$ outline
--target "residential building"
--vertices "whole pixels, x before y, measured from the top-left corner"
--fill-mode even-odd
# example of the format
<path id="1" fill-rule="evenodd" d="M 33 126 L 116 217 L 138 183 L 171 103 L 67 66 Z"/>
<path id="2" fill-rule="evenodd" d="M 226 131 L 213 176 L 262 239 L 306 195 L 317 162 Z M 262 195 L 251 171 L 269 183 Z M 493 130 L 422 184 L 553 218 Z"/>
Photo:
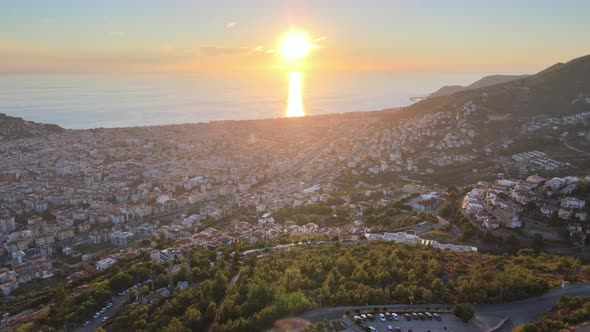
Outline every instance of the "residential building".
<path id="1" fill-rule="evenodd" d="M 109 268 L 115 264 L 116 264 L 117 261 L 114 259 L 110 257 L 107 257 L 107 258 L 100 260 L 96 263 L 96 270 L 101 271 L 103 271 Z"/>

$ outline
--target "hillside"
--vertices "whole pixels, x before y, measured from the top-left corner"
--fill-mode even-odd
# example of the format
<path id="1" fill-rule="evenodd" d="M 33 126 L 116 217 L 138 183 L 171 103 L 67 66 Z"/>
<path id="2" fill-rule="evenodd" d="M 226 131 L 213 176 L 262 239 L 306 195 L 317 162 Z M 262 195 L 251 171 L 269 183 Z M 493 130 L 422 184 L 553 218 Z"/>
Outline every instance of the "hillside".
<path id="1" fill-rule="evenodd" d="M 30 121 L 26 121 L 21 118 L 9 116 L 3 113 L 0 113 L 0 140 L 5 140 L 14 139 L 37 136 L 42 136 L 62 132 L 65 130 L 58 125 L 50 124 L 42 124 Z"/>
<path id="2" fill-rule="evenodd" d="M 402 112 L 408 115 L 415 115 L 447 110 L 453 110 L 455 106 L 471 101 L 486 110 L 488 114 L 497 115 L 509 115 L 513 118 L 540 116 L 551 116 L 590 110 L 590 54 L 573 60 L 563 64 L 556 64 L 534 75 L 472 90 L 459 91 L 453 94 L 429 98 L 405 108 Z"/>
<path id="3" fill-rule="evenodd" d="M 460 91 L 473 90 L 497 84 L 500 84 L 527 77 L 529 75 L 490 75 L 492 76 L 487 76 L 467 86 L 454 85 L 450 86 L 444 86 L 435 92 L 429 95 L 429 97 L 434 97 L 450 95 Z"/>

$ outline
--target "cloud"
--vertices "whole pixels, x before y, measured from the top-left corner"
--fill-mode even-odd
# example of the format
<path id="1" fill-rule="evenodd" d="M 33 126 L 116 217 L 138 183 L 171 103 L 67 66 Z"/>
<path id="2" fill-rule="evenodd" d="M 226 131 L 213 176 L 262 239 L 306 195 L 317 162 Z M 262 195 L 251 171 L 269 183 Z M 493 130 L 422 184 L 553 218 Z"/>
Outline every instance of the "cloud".
<path id="1" fill-rule="evenodd" d="M 229 21 L 226 25 L 226 29 L 232 29 L 236 27 L 237 23 L 238 22 L 232 21 L 230 23 Z"/>
<path id="2" fill-rule="evenodd" d="M 253 48 L 251 51 L 255 53 L 275 53 L 276 51 L 272 49 L 267 48 L 263 46 L 260 46 Z"/>
<path id="3" fill-rule="evenodd" d="M 208 46 L 204 46 L 200 48 L 200 53 L 207 56 L 216 56 L 227 55 L 247 53 L 253 51 L 253 49 L 246 47 L 228 47 Z"/>

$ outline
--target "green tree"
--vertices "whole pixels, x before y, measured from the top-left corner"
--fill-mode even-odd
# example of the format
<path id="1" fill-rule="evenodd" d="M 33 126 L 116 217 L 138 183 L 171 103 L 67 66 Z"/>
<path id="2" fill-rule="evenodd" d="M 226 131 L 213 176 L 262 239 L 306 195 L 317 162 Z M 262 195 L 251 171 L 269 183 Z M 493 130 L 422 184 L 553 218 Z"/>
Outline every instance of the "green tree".
<path id="1" fill-rule="evenodd" d="M 470 321 L 475 314 L 475 310 L 471 304 L 467 303 L 460 303 L 455 306 L 454 311 L 453 311 L 455 315 L 461 319 L 466 323 Z"/>
<path id="2" fill-rule="evenodd" d="M 200 311 L 196 305 L 191 305 L 186 311 L 183 316 L 183 321 L 185 322 L 185 326 L 189 328 L 194 331 L 198 331 L 202 329 L 203 327 L 203 319 L 202 315 Z"/>
<path id="3" fill-rule="evenodd" d="M 133 276 L 128 273 L 123 272 L 119 272 L 113 276 L 110 281 L 110 286 L 113 291 L 118 292 L 127 289 L 133 285 L 134 281 Z"/>
<path id="4" fill-rule="evenodd" d="M 174 317 L 166 327 L 161 330 L 164 332 L 191 332 L 191 329 L 187 328 L 183 324 L 178 318 Z"/>
<path id="5" fill-rule="evenodd" d="M 206 319 L 210 322 L 214 321 L 216 312 L 216 306 L 214 302 L 212 300 L 208 305 L 206 309 L 205 315 Z"/>
<path id="6" fill-rule="evenodd" d="M 228 280 L 224 273 L 220 270 L 215 273 L 213 287 L 213 295 L 215 300 L 218 301 L 222 299 L 225 293 L 228 282 Z"/>
<path id="7" fill-rule="evenodd" d="M 522 324 L 513 329 L 512 332 L 535 332 L 539 331 L 537 327 L 533 324 Z"/>

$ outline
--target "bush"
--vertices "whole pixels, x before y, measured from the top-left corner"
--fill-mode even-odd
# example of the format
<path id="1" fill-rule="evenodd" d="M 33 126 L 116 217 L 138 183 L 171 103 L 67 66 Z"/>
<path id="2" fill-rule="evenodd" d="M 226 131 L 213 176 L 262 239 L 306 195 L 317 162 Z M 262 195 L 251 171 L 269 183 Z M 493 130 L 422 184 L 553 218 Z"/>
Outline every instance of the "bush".
<path id="1" fill-rule="evenodd" d="M 466 323 L 470 321 L 473 317 L 475 314 L 475 310 L 471 304 L 467 303 L 460 303 L 455 306 L 455 307 L 453 311 L 454 314 L 461 319 Z"/>
<path id="2" fill-rule="evenodd" d="M 513 329 L 512 332 L 536 332 L 538 331 L 537 327 L 533 324 L 522 324 Z"/>

